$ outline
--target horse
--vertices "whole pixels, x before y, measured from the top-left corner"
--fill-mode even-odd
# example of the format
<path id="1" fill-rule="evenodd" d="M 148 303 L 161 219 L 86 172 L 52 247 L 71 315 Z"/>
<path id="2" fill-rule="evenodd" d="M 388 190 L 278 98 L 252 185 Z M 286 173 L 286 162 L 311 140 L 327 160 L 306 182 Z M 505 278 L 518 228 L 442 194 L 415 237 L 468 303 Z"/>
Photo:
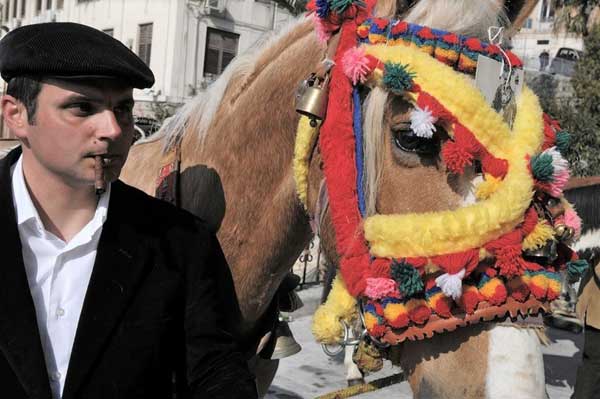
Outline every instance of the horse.
<path id="1" fill-rule="evenodd" d="M 174 152 L 179 162 L 179 196 L 183 208 L 206 219 L 216 231 L 231 269 L 243 317 L 243 330 L 251 335 L 268 310 L 279 285 L 312 235 L 309 215 L 314 219 L 324 174 L 320 144 L 311 149 L 308 175 L 307 212 L 298 198 L 292 165 L 298 116 L 294 110 L 295 86 L 312 73 L 329 51 L 317 39 L 311 22 L 303 17 L 292 26 L 259 46 L 257 50 L 237 57 L 206 93 L 187 103 L 155 136 L 132 147 L 121 177 L 126 182 L 154 196 L 160 167 L 172 162 Z M 416 398 L 545 397 L 544 369 L 539 340 L 534 330 L 511 324 L 481 323 L 422 340 L 402 342 L 400 361 Z M 456 178 L 441 165 L 438 148 L 433 142 L 423 155 L 405 149 L 407 143 L 398 142 L 397 132 L 406 124 L 412 105 L 401 96 L 374 89 L 368 94 L 365 109 L 365 137 L 376 150 L 364 156 L 372 173 L 367 207 L 382 214 L 455 210 L 470 203 L 473 173 Z M 489 26 L 511 20 L 518 28 L 535 5 L 535 1 L 491 1 L 429 0 L 411 1 L 379 0 L 375 9 L 376 17 L 395 17 L 434 28 L 485 38 Z M 330 262 L 340 262 L 330 209 L 324 208 L 318 222 L 322 248 Z"/>

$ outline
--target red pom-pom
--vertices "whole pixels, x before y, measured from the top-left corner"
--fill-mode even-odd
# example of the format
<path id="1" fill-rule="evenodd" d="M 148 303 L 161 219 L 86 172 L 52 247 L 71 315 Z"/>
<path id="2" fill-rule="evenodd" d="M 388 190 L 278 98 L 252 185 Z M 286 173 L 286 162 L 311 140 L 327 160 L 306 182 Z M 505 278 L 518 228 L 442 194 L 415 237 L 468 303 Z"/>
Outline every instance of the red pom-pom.
<path id="1" fill-rule="evenodd" d="M 507 292 L 506 287 L 502 284 L 498 284 L 495 288 L 494 292 L 492 296 L 485 299 L 491 304 L 494 305 L 499 305 L 504 304 L 507 298 Z"/>
<path id="2" fill-rule="evenodd" d="M 488 45 L 487 50 L 486 48 L 488 54 L 493 56 L 501 54 L 500 50 L 498 46 L 493 44 L 489 44 L 491 45 Z"/>
<path id="3" fill-rule="evenodd" d="M 453 302 L 449 297 L 443 296 L 436 301 L 434 306 L 433 311 L 440 316 L 446 318 L 448 318 L 452 316 L 451 310 L 453 305 Z"/>
<path id="4" fill-rule="evenodd" d="M 376 325 L 371 329 L 369 330 L 369 334 L 374 337 L 378 337 L 376 338 L 383 336 L 386 332 L 386 327 L 383 325 Z"/>
<path id="5" fill-rule="evenodd" d="M 406 33 L 408 29 L 408 23 L 407 23 L 403 21 L 396 24 L 392 27 L 391 32 L 393 35 L 397 35 Z"/>
<path id="6" fill-rule="evenodd" d="M 476 38 L 468 38 L 464 43 L 464 44 L 469 50 L 474 51 L 483 51 L 483 48 L 480 40 Z"/>
<path id="7" fill-rule="evenodd" d="M 462 174 L 465 167 L 472 164 L 474 158 L 473 154 L 464 148 L 454 141 L 447 141 L 443 146 L 441 152 L 442 159 L 449 170 L 454 173 Z"/>
<path id="8" fill-rule="evenodd" d="M 389 325 L 394 328 L 402 328 L 408 326 L 409 320 L 409 318 L 407 314 L 400 314 L 395 320 L 391 321 L 388 322 Z"/>
<path id="9" fill-rule="evenodd" d="M 452 45 L 456 45 L 459 44 L 459 39 L 457 35 L 452 33 L 443 35 L 442 40 L 445 42 Z"/>
<path id="10" fill-rule="evenodd" d="M 435 36 L 429 27 L 424 27 L 418 31 L 417 34 L 418 37 L 427 40 L 431 40 L 435 39 Z"/>
<path id="11" fill-rule="evenodd" d="M 431 314 L 431 309 L 429 308 L 424 300 L 416 300 L 414 299 L 409 301 L 409 303 L 412 301 L 419 301 L 419 303 L 414 305 L 411 309 L 410 305 L 408 313 L 410 320 L 417 324 L 422 324 L 426 322 L 429 318 Z"/>
<path id="12" fill-rule="evenodd" d="M 373 21 L 378 28 L 382 30 L 386 29 L 389 23 L 389 21 L 388 19 L 380 18 L 374 18 Z"/>
<path id="13" fill-rule="evenodd" d="M 474 313 L 481 299 L 480 295 L 475 287 L 470 288 L 472 289 L 463 289 L 463 294 L 459 299 L 458 304 L 466 313 L 470 314 Z"/>

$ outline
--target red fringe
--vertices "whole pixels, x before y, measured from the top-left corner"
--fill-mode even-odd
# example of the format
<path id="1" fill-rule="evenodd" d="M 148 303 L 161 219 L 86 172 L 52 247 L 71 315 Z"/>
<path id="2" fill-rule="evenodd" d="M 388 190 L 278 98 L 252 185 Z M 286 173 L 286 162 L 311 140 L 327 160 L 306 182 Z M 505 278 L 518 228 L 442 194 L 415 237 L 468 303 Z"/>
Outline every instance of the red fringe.
<path id="1" fill-rule="evenodd" d="M 389 20 L 384 18 L 374 18 L 373 21 L 378 28 L 382 30 L 386 29 L 389 23 Z"/>
<path id="2" fill-rule="evenodd" d="M 530 294 L 530 290 L 527 284 L 523 283 L 520 279 L 513 279 L 508 282 L 509 293 L 511 297 L 520 302 L 524 302 L 528 298 Z"/>

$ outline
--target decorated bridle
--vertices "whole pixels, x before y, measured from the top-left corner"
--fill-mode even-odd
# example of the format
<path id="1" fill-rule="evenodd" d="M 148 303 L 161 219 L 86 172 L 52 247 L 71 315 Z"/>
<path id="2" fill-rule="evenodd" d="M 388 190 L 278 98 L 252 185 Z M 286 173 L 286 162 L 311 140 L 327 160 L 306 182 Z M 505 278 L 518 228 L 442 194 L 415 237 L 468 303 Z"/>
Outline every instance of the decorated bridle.
<path id="1" fill-rule="evenodd" d="M 467 77 L 475 73 L 480 55 L 508 63 L 513 68 L 523 68 L 518 57 L 494 44 L 397 20 L 370 17 L 374 1 L 317 0 L 309 3 L 320 40 L 326 42 L 338 34 L 333 68 L 325 80 L 328 86 L 326 116 L 320 126 L 318 121 L 323 116 L 304 111 L 298 126 L 294 165 L 298 194 L 306 207 L 308 166 L 314 143 L 318 140 L 323 161 L 325 178 L 344 288 L 362 304 L 363 319 L 370 337 L 390 343 L 431 335 L 417 332 L 429 323 L 453 319 L 462 326 L 465 317 L 491 319 L 510 313 L 511 306 L 524 314 L 537 311 L 560 294 L 560 270 L 566 270 L 570 276 L 579 275 L 587 266 L 566 244 L 580 233 L 581 222 L 573 208 L 563 197 L 562 191 L 569 178 L 568 163 L 563 157 L 569 138 L 556 122 L 543 113 L 536 96 L 525 86 L 516 102 L 516 114 L 511 129 Z M 364 171 L 361 102 L 358 89 L 361 85 L 380 87 L 396 95 L 403 95 L 414 107 L 411 116 L 411 128 L 417 137 L 431 138 L 437 125 L 444 125 L 450 137 L 441 147 L 441 159 L 451 173 L 461 174 L 476 161 L 480 164 L 483 180 L 476 188 L 477 203 L 459 209 L 437 212 L 366 216 L 362 183 Z M 333 334 L 339 334 L 337 329 L 324 327 Z"/>

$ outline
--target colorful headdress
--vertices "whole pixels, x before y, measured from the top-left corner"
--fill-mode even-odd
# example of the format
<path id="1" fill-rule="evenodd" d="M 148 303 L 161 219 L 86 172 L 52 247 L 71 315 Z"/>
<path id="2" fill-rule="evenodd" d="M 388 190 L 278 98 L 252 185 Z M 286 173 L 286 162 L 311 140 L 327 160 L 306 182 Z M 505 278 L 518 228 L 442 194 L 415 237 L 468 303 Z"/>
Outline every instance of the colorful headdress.
<path id="1" fill-rule="evenodd" d="M 517 110 L 512 130 L 473 85 L 467 74 L 475 74 L 478 56 L 483 55 L 500 60 L 505 56 L 514 69 L 523 66 L 515 55 L 479 40 L 396 20 L 368 17 L 373 2 L 319 0 L 311 5 L 317 16 L 318 31 L 322 33 L 340 29 L 340 39 L 331 78 L 327 116 L 321 128 L 312 128 L 304 118 L 300 122 L 296 147 L 295 171 L 300 198 L 305 201 L 308 152 L 318 134 L 343 280 L 347 289 L 363 306 L 365 324 L 371 336 L 392 343 L 421 338 L 479 321 L 538 312 L 560 294 L 560 270 L 567 268 L 575 274 L 585 266 L 555 232 L 559 225 L 575 231 L 580 228 L 576 213 L 561 195 L 568 178 L 568 165 L 561 153 L 568 145 L 568 135 L 541 110 L 536 96 L 526 86 L 517 100 Z M 375 85 L 408 98 L 414 106 L 411 122 L 413 131 L 420 137 L 431 137 L 436 123 L 443 122 L 451 138 L 442 145 L 441 157 L 449 171 L 460 174 L 476 160 L 481 166 L 484 180 L 477 188 L 477 203 L 460 209 L 422 214 L 378 215 L 365 217 L 362 187 L 362 116 L 358 88 L 360 84 Z M 556 257 L 535 258 L 536 253 L 549 245 L 556 249 Z"/>

